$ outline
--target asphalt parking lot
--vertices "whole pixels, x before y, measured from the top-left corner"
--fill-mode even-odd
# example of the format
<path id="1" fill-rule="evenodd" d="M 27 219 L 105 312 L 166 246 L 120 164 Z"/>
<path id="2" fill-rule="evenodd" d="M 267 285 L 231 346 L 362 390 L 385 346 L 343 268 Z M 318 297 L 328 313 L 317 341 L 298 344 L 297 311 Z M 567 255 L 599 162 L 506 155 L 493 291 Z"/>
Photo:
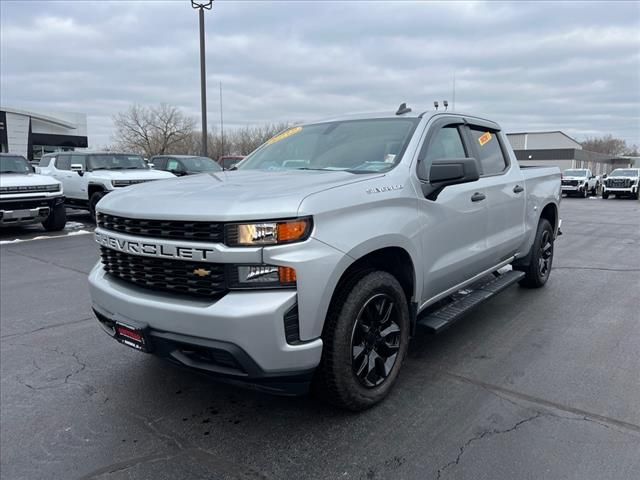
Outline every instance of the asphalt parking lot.
<path id="1" fill-rule="evenodd" d="M 359 415 L 338 411 L 310 398 L 283 398 L 221 385 L 115 343 L 102 332 L 91 315 L 86 276 L 98 256 L 85 217 L 77 216 L 76 235 L 16 242 L 44 235 L 35 227 L 26 232 L 3 232 L 0 238 L 1 475 L 2 479 L 233 479 L 237 478 L 454 479 L 634 479 L 640 476 L 640 202 L 630 200 L 566 199 L 561 204 L 564 234 L 557 242 L 553 273 L 545 289 L 534 291 L 513 287 L 482 306 L 440 336 L 418 335 L 394 391 L 382 405 Z"/>

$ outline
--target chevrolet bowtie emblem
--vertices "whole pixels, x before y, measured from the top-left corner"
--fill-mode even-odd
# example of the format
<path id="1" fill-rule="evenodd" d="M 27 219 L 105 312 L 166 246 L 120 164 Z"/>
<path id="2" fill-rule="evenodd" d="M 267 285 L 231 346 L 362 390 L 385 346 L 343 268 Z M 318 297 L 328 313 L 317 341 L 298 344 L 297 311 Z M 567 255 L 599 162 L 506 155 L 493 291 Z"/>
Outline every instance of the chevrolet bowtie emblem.
<path id="1" fill-rule="evenodd" d="M 197 268 L 199 269 L 196 269 L 192 272 L 193 274 L 198 276 L 203 277 L 210 275 L 211 272 L 212 271 L 201 268 Z"/>

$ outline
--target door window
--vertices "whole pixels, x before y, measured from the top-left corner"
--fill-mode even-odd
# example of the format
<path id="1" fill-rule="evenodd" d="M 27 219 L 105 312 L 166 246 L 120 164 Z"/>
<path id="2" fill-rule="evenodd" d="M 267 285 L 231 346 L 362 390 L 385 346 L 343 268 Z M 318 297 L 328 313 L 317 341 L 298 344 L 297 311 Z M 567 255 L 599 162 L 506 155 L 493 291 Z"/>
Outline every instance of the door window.
<path id="1" fill-rule="evenodd" d="M 482 168 L 483 176 L 494 175 L 501 173 L 506 169 L 507 164 L 496 132 L 480 127 L 471 126 L 469 130 L 476 150 L 478 153 L 478 159 Z"/>
<path id="2" fill-rule="evenodd" d="M 425 159 L 428 165 L 435 160 L 444 159 L 465 158 L 466 154 L 460 133 L 456 125 L 450 125 L 442 128 L 437 132 L 431 140 L 428 147 Z"/>
<path id="3" fill-rule="evenodd" d="M 165 168 L 169 171 L 181 171 L 183 170 L 179 161 L 174 159 L 168 159 L 167 164 L 167 168 Z"/>
<path id="4" fill-rule="evenodd" d="M 149 163 L 153 163 L 155 169 L 162 170 L 164 170 L 166 166 L 166 158 L 162 157 L 157 157 L 159 158 L 155 158 Z"/>
<path id="5" fill-rule="evenodd" d="M 86 155 L 71 155 L 70 158 L 70 164 L 80 164 L 86 171 Z"/>
<path id="6" fill-rule="evenodd" d="M 59 170 L 70 170 L 71 160 L 71 156 L 69 155 L 59 155 L 55 162 L 55 167 Z"/>

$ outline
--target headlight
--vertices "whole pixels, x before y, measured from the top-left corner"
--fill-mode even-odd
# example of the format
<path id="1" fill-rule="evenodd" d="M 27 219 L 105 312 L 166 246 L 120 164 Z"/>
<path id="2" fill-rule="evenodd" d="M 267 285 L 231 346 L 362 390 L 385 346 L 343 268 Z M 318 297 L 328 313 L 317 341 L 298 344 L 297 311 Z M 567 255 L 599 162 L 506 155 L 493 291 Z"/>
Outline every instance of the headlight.
<path id="1" fill-rule="evenodd" d="M 262 265 L 232 265 L 227 268 L 227 284 L 230 289 L 269 288 L 287 288 L 296 286 L 296 272 L 294 268 L 260 264 Z"/>
<path id="2" fill-rule="evenodd" d="M 298 219 L 281 221 L 238 224 L 230 224 L 226 226 L 225 243 L 230 246 L 256 246 L 277 245 L 303 241 L 307 239 L 311 232 L 312 223 L 310 218 Z"/>

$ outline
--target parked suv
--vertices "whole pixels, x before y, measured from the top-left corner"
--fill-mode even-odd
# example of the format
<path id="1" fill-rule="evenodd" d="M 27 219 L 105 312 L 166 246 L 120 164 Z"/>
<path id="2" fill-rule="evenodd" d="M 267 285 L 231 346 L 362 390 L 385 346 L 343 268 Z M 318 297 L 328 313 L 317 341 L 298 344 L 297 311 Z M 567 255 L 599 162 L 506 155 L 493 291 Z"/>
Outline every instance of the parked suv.
<path id="1" fill-rule="evenodd" d="M 95 219 L 95 206 L 106 194 L 119 188 L 154 180 L 174 178 L 174 174 L 150 169 L 140 155 L 121 153 L 111 153 L 62 152 L 44 156 L 39 169 L 42 174 L 50 175 L 63 183 L 65 193 L 65 205 L 76 208 L 87 209 Z"/>
<path id="2" fill-rule="evenodd" d="M 350 116 L 291 128 L 273 137 L 226 175 L 204 175 L 136 186 L 107 196 L 98 206 L 96 236 L 101 258 L 89 275 L 93 307 L 101 326 L 110 336 L 124 344 L 232 382 L 246 382 L 271 392 L 301 394 L 314 382 L 317 390 L 336 405 L 358 411 L 382 400 L 395 383 L 412 336 L 418 327 L 438 332 L 452 324 L 464 312 L 516 282 L 532 288 L 544 286 L 551 272 L 555 239 L 559 230 L 560 172 L 556 167 L 520 167 L 505 135 L 496 122 L 468 115 L 440 111 L 415 114 L 404 105 L 395 113 Z"/>
<path id="3" fill-rule="evenodd" d="M 590 169 L 568 169 L 563 172 L 562 177 L 562 193 L 569 195 L 579 195 L 585 198 L 590 194 L 595 196 L 600 185 L 599 178 L 593 175 Z"/>
<path id="4" fill-rule="evenodd" d="M 47 231 L 58 231 L 64 229 L 66 222 L 63 191 L 61 183 L 55 179 L 48 176 L 34 174 L 33 168 L 23 156 L 7 153 L 0 153 L 0 226 L 11 226 L 41 223 Z"/>
<path id="5" fill-rule="evenodd" d="M 167 171 L 177 176 L 181 176 L 195 174 L 210 172 L 217 172 L 222 171 L 222 167 L 215 161 L 207 157 L 183 155 L 159 155 L 151 158 L 149 162 L 155 170 Z"/>
<path id="6" fill-rule="evenodd" d="M 617 197 L 629 196 L 638 200 L 639 196 L 640 168 L 626 168 L 622 169 L 617 169 L 610 173 L 605 181 L 604 180 L 602 191 L 602 198 L 607 199 L 611 193 Z"/>
<path id="7" fill-rule="evenodd" d="M 239 163 L 245 158 L 244 156 L 232 155 L 227 156 L 223 156 L 219 157 L 218 162 L 222 167 L 225 171 L 231 169 Z"/>

